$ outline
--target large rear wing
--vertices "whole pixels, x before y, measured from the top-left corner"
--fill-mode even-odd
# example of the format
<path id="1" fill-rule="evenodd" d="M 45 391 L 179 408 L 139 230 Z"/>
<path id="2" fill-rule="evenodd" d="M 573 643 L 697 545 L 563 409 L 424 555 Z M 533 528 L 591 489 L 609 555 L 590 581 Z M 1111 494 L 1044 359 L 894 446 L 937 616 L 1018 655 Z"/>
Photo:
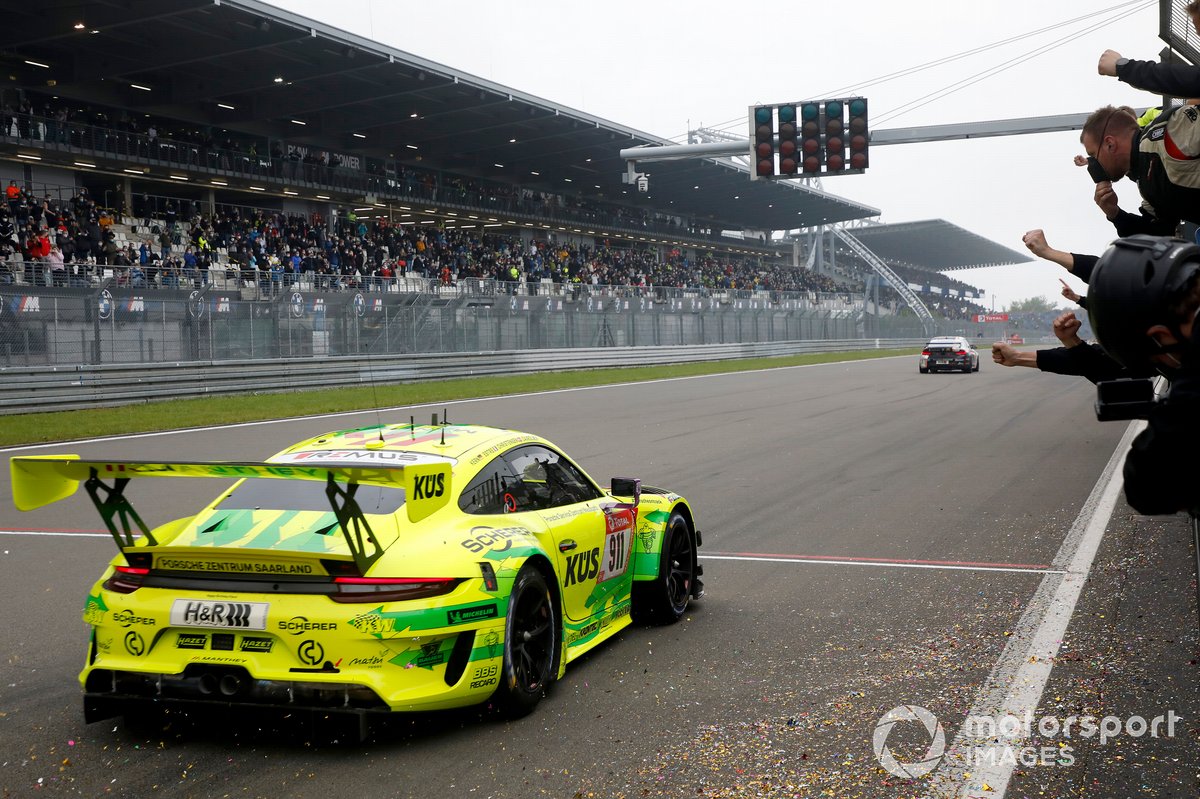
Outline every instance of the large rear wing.
<path id="1" fill-rule="evenodd" d="M 120 551 L 134 547 L 136 532 L 144 536 L 148 545 L 157 546 L 158 542 L 124 495 L 129 480 L 136 478 L 260 478 L 325 482 L 325 492 L 356 565 L 362 573 L 381 556 L 383 550 L 354 497 L 359 485 L 374 485 L 404 489 L 406 514 L 410 522 L 418 522 L 444 506 L 450 498 L 452 459 L 423 454 L 380 450 L 350 450 L 294 453 L 278 458 L 276 462 L 180 461 L 166 463 L 142 461 L 85 461 L 74 455 L 12 457 L 10 465 L 14 506 L 23 511 L 33 510 L 73 496 L 82 482 Z"/>

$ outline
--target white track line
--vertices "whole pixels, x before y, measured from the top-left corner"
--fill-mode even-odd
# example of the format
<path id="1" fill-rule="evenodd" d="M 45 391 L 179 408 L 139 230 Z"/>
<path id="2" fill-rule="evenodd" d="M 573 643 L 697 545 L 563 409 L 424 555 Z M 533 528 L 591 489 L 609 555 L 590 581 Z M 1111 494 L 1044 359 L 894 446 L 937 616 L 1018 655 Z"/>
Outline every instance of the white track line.
<path id="1" fill-rule="evenodd" d="M 1145 427 L 1144 421 L 1130 424 L 1068 533 L 1052 565 L 1065 571 L 1046 573 L 967 716 L 999 719 L 1009 714 L 1022 719 L 1027 711 L 1035 715 L 1082 589 L 1088 577 L 1104 533 L 1122 489 L 1121 472 L 1132 438 Z M 1006 758 L 995 758 L 995 762 L 973 763 L 974 748 L 994 745 L 996 739 L 967 735 L 965 723 L 949 746 L 941 765 L 930 781 L 930 796 L 965 799 L 1003 799 L 1016 764 L 1003 762 Z M 1023 746 L 1020 740 L 1006 741 L 1015 748 Z"/>
<path id="2" fill-rule="evenodd" d="M 933 564 L 923 564 L 896 562 L 799 558 L 788 557 L 708 555 L 699 552 L 698 557 L 703 560 L 747 561 L 825 565 L 834 565 L 941 570 L 951 570 L 1007 572 L 1034 574 L 1065 574 L 1064 570 L 971 565 Z"/>
<path id="3" fill-rule="evenodd" d="M 108 533 L 88 532 L 48 531 L 0 530 L 0 535 L 5 536 L 38 537 L 87 537 L 111 539 L 111 537 Z"/>

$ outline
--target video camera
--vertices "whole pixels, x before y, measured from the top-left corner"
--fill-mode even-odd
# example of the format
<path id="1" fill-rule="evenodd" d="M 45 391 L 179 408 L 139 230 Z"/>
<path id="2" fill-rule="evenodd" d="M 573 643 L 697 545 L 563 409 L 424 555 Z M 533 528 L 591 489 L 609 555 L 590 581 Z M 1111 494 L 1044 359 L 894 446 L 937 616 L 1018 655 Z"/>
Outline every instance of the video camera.
<path id="1" fill-rule="evenodd" d="M 1097 397 L 1095 403 L 1095 411 L 1098 421 L 1116 421 L 1138 419 L 1147 419 L 1158 401 L 1152 378 L 1124 378 L 1097 383 Z"/>

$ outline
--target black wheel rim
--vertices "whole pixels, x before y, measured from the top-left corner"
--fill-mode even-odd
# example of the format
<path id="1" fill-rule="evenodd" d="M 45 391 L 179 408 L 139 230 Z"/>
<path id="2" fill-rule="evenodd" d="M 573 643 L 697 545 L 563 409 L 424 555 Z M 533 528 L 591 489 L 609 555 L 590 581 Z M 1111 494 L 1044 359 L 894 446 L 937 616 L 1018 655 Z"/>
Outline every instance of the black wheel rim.
<path id="1" fill-rule="evenodd" d="M 690 597 L 694 569 L 693 564 L 694 560 L 691 539 L 686 526 L 682 524 L 673 525 L 669 551 L 668 570 L 666 585 L 668 598 L 671 605 L 678 613 L 685 609 Z"/>
<path id="2" fill-rule="evenodd" d="M 514 600 L 516 604 L 513 615 L 510 642 L 510 657 L 516 686 L 528 694 L 541 690 L 548 680 L 552 662 L 554 634 L 553 623 L 553 612 L 547 592 L 533 587 L 525 587 Z"/>

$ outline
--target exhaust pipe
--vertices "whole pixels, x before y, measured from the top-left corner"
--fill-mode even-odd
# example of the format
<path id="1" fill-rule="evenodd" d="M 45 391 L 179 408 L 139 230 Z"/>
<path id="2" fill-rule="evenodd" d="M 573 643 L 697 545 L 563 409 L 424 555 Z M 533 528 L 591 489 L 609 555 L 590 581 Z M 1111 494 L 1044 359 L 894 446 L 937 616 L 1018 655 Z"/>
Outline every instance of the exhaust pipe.
<path id="1" fill-rule="evenodd" d="M 241 678 L 233 674 L 225 674 L 220 678 L 219 685 L 219 689 L 221 694 L 227 697 L 232 697 L 240 693 L 242 686 L 242 682 Z"/>
<path id="2" fill-rule="evenodd" d="M 213 694 L 219 690 L 219 685 L 218 678 L 214 675 L 210 673 L 205 673 L 199 677 L 199 690 L 202 695 L 208 696 Z"/>

